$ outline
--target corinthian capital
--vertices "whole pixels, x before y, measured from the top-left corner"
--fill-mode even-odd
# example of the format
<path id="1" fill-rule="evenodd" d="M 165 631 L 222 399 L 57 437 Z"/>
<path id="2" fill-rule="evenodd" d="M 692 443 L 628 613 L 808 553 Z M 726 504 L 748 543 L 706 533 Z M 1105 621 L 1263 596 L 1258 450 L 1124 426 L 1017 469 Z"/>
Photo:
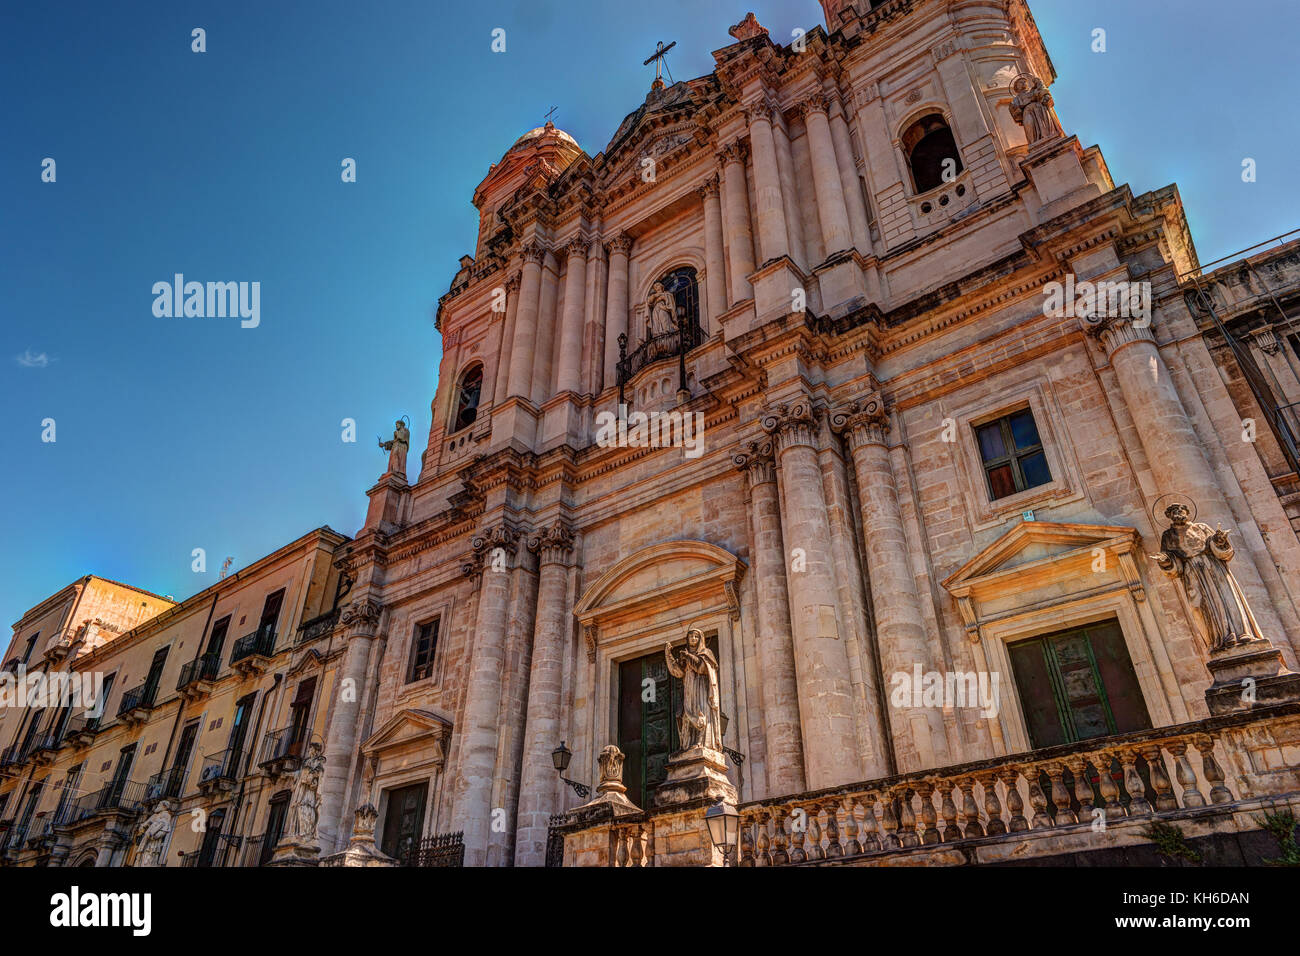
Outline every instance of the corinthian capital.
<path id="1" fill-rule="evenodd" d="M 817 443 L 818 422 L 811 401 L 805 397 L 794 402 L 782 404 L 766 412 L 761 419 L 762 428 L 772 435 L 778 450 L 782 452 L 793 446 L 804 445 L 815 448 Z"/>
<path id="2" fill-rule="evenodd" d="M 861 399 L 855 400 L 831 412 L 829 422 L 833 431 L 844 436 L 851 450 L 870 444 L 884 444 L 890 428 L 888 413 L 882 396 L 877 391 Z"/>
<path id="3" fill-rule="evenodd" d="M 744 164 L 748 155 L 748 143 L 741 140 L 735 140 L 718 150 L 718 157 L 723 164 L 736 163 Z"/>
<path id="4" fill-rule="evenodd" d="M 719 180 L 717 175 L 711 175 L 697 190 L 702 200 L 707 200 L 712 197 L 717 197 L 719 194 Z"/>
<path id="5" fill-rule="evenodd" d="M 567 255 L 572 259 L 585 259 L 587 255 L 588 242 L 580 235 L 573 237 L 566 246 Z"/>
<path id="6" fill-rule="evenodd" d="M 813 93 L 803 101 L 796 106 L 802 117 L 806 120 L 810 114 L 815 113 L 827 114 L 830 104 L 828 99 L 823 92 L 818 91 Z"/>
<path id="7" fill-rule="evenodd" d="M 1108 357 L 1112 355 L 1125 345 L 1140 341 L 1154 342 L 1150 318 L 1139 318 L 1116 316 L 1094 316 L 1083 318 L 1082 324 L 1086 333 L 1100 341 Z"/>
<path id="8" fill-rule="evenodd" d="M 521 284 L 521 272 L 515 271 L 506 279 L 505 288 L 508 294 L 517 292 Z"/>
<path id="9" fill-rule="evenodd" d="M 380 606 L 366 599 L 358 599 L 347 605 L 340 614 L 340 622 L 349 634 L 362 635 L 373 635 L 382 610 Z"/>
<path id="10" fill-rule="evenodd" d="M 611 253 L 617 253 L 625 255 L 629 252 L 633 242 L 632 238 L 622 231 L 611 238 L 608 244 L 608 248 Z"/>
<path id="11" fill-rule="evenodd" d="M 546 247 L 541 243 L 535 240 L 531 240 L 522 247 L 521 251 L 521 255 L 525 263 L 536 263 L 540 264 L 545 258 L 547 251 Z"/>
<path id="12" fill-rule="evenodd" d="M 527 543 L 528 550 L 539 555 L 540 563 L 562 563 L 573 548 L 573 533 L 565 523 L 557 519 L 547 528 L 531 536 Z"/>
<path id="13" fill-rule="evenodd" d="M 773 440 L 769 438 L 761 440 L 749 442 L 733 455 L 733 462 L 738 470 L 745 472 L 750 487 L 776 480 L 776 466 Z"/>
<path id="14" fill-rule="evenodd" d="M 504 571 L 503 563 L 518 549 L 519 533 L 504 522 L 478 531 L 471 540 L 472 552 L 462 565 L 462 571 L 467 577 L 487 568 Z"/>

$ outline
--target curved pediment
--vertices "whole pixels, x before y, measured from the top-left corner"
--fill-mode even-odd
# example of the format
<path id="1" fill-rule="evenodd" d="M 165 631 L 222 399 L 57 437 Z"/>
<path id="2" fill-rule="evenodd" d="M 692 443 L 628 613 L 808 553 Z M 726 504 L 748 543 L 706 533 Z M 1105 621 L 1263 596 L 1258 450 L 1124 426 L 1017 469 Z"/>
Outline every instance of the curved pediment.
<path id="1" fill-rule="evenodd" d="M 746 566 L 740 559 L 725 549 L 703 541 L 686 540 L 660 543 L 640 550 L 620 561 L 604 573 L 585 591 L 575 608 L 576 616 L 585 624 L 637 611 L 652 602 L 659 604 L 674 602 L 701 593 L 725 593 L 730 604 L 734 598 L 735 584 L 743 574 Z"/>

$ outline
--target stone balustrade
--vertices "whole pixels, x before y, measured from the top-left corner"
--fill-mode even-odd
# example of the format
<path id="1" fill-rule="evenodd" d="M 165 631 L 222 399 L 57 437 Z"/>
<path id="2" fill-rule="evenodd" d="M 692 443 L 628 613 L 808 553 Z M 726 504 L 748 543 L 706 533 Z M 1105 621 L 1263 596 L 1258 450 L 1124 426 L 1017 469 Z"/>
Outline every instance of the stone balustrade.
<path id="1" fill-rule="evenodd" d="M 1219 819 L 1271 802 L 1281 794 L 1300 795 L 1300 708 L 1292 705 L 1107 738 L 786 797 L 742 804 L 740 866 L 779 866 L 856 860 L 890 862 L 890 855 L 915 857 L 915 863 L 987 862 L 1094 849 L 1099 832 L 1121 837 L 1120 842 L 1146 842 L 1141 833 L 1153 818 Z"/>

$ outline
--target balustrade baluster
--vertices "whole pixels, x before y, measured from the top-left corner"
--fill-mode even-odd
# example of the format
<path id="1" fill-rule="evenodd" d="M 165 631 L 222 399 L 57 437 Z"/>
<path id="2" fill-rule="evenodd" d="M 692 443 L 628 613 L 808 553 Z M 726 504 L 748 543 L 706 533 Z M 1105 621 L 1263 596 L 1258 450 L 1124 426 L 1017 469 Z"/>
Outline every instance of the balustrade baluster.
<path id="1" fill-rule="evenodd" d="M 1113 818 L 1123 816 L 1124 810 L 1119 798 L 1119 789 L 1113 774 L 1113 766 L 1117 758 L 1110 752 L 1106 752 L 1098 756 L 1096 763 L 1099 780 L 1099 788 L 1105 802 L 1104 809 L 1107 816 Z"/>
<path id="2" fill-rule="evenodd" d="M 821 843 L 822 832 L 820 821 L 820 807 L 816 802 L 805 807 L 807 814 L 808 838 L 806 850 L 807 860 L 819 860 L 823 858 Z"/>
<path id="3" fill-rule="evenodd" d="M 758 818 L 756 840 L 757 850 L 755 862 L 756 866 L 772 866 L 773 862 L 770 850 L 770 843 L 769 824 L 771 820 L 771 814 L 767 812 L 761 812 Z"/>
<path id="4" fill-rule="evenodd" d="M 800 863 L 806 860 L 804 845 L 807 834 L 808 823 L 807 812 L 804 808 L 795 806 L 790 815 L 789 849 L 788 854 L 790 863 Z"/>
<path id="5" fill-rule="evenodd" d="M 882 841 L 875 811 L 876 797 L 874 793 L 864 795 L 863 802 L 864 815 L 863 820 L 863 833 L 862 846 L 864 852 L 874 852 L 882 849 Z M 888 841 L 884 845 L 889 846 Z"/>
<path id="6" fill-rule="evenodd" d="M 1051 800 L 1056 809 L 1055 826 L 1064 826 L 1077 823 L 1078 819 L 1071 806 L 1071 796 L 1064 784 L 1063 778 L 1065 767 L 1061 764 L 1052 764 L 1047 769 L 1051 790 Z"/>
<path id="7" fill-rule="evenodd" d="M 1023 813 L 1024 804 L 1018 788 L 1018 783 L 1020 771 L 1013 769 L 1007 769 L 1001 772 L 1000 776 L 1006 790 L 1006 801 L 1010 820 L 1008 828 L 1010 832 L 1020 832 L 1029 829 L 1029 824 Z"/>
<path id="8" fill-rule="evenodd" d="M 839 804 L 838 800 L 826 800 L 822 804 L 827 816 L 826 828 L 827 844 L 824 855 L 829 859 L 841 858 L 844 854 L 840 839 L 840 831 L 837 813 Z"/>
<path id="9" fill-rule="evenodd" d="M 927 780 L 918 785 L 917 792 L 920 798 L 922 842 L 926 844 L 935 844 L 941 842 L 939 832 L 936 825 L 937 821 L 937 815 L 933 800 L 935 785 L 931 780 Z"/>
<path id="10" fill-rule="evenodd" d="M 979 779 L 983 791 L 985 810 L 988 820 L 987 825 L 982 832 L 990 836 L 1006 834 L 1007 826 L 1003 819 L 1003 812 L 997 789 L 998 779 L 996 773 L 990 773 Z M 971 835 L 968 828 L 967 836 Z"/>
<path id="11" fill-rule="evenodd" d="M 1074 796 L 1079 805 L 1076 821 L 1080 823 L 1091 823 L 1093 816 L 1093 807 L 1095 796 L 1090 783 L 1088 772 L 1088 761 L 1081 757 L 1075 757 L 1066 763 L 1073 777 Z"/>
<path id="12" fill-rule="evenodd" d="M 942 834 L 942 841 L 946 843 L 953 842 L 962 838 L 961 832 L 957 825 L 957 817 L 958 813 L 953 794 L 956 785 L 950 781 L 940 782 L 941 796 L 941 812 L 944 822 Z"/>
<path id="13" fill-rule="evenodd" d="M 917 828 L 917 820 L 913 804 L 914 790 L 909 787 L 903 787 L 898 791 L 902 794 L 899 798 L 901 812 L 899 825 L 901 842 L 904 847 L 912 847 L 920 845 L 921 841 Z"/>
<path id="14" fill-rule="evenodd" d="M 1152 811 L 1152 807 L 1146 796 L 1146 786 L 1136 768 L 1137 751 L 1130 749 L 1126 749 L 1119 752 L 1119 758 L 1124 771 L 1124 778 L 1125 786 L 1130 796 L 1130 802 L 1127 814 L 1131 817 L 1150 815 Z"/>
<path id="15" fill-rule="evenodd" d="M 881 796 L 882 813 L 881 818 L 881 825 L 884 831 L 883 841 L 883 848 L 887 850 L 898 849 L 902 844 L 898 834 L 899 824 L 895 811 L 895 798 L 893 792 L 883 792 Z"/>
<path id="16" fill-rule="evenodd" d="M 1162 751 L 1159 745 L 1153 744 L 1142 747 L 1140 752 L 1147 762 L 1155 796 L 1154 804 L 1157 811 L 1168 811 L 1178 809 L 1178 803 L 1173 793 L 1173 787 L 1167 772 Z"/>
<path id="17" fill-rule="evenodd" d="M 856 801 L 851 797 L 845 797 L 844 801 L 845 823 L 844 829 L 847 840 L 845 848 L 846 854 L 850 856 L 858 855 L 863 852 L 862 843 L 857 839 L 859 830 L 856 814 Z"/>
<path id="18" fill-rule="evenodd" d="M 784 808 L 778 807 L 773 810 L 772 860 L 773 866 L 783 866 L 791 862 L 790 857 L 786 850 L 788 839 L 785 827 L 786 812 Z"/>
<path id="19" fill-rule="evenodd" d="M 1188 743 L 1180 739 L 1165 745 L 1174 758 L 1176 779 L 1182 788 L 1181 799 L 1183 808 L 1198 808 L 1206 806 L 1206 802 L 1198 787 L 1199 782 L 1191 763 L 1187 756 Z"/>
<path id="20" fill-rule="evenodd" d="M 1046 812 L 1047 799 L 1041 787 L 1040 776 L 1042 772 L 1041 768 L 1035 766 L 1025 769 L 1023 774 L 1027 782 L 1030 802 L 1033 809 L 1032 828 L 1036 829 L 1053 827 L 1052 817 Z"/>
<path id="21" fill-rule="evenodd" d="M 1225 776 L 1214 755 L 1213 750 L 1215 741 L 1213 737 L 1206 735 L 1197 737 L 1193 740 L 1194 745 L 1201 755 L 1204 776 L 1211 785 L 1210 799 L 1211 803 L 1216 805 L 1232 802 L 1233 797 L 1230 791 L 1225 785 Z"/>

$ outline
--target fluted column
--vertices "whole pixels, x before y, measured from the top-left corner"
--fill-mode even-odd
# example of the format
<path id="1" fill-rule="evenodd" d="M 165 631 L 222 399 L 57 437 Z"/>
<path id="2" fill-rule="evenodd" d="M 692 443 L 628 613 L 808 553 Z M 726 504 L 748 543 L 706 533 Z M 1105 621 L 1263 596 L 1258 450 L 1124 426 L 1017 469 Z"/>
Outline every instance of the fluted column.
<path id="1" fill-rule="evenodd" d="M 753 162 L 755 195 L 760 247 L 762 259 L 766 262 L 789 254 L 788 233 L 784 211 L 781 186 L 769 104 L 761 102 L 747 108 Z"/>
<path id="2" fill-rule="evenodd" d="M 844 109 L 838 105 L 829 116 L 829 123 L 841 185 L 844 197 L 854 245 L 865 255 L 871 252 L 870 233 L 866 207 L 853 156 L 850 134 Z"/>
<path id="3" fill-rule="evenodd" d="M 736 141 L 724 148 L 720 155 L 723 165 L 723 221 L 728 251 L 729 294 L 731 306 L 752 297 L 752 287 L 747 277 L 754 272 L 753 243 L 745 168 L 747 148 L 743 142 Z"/>
<path id="4" fill-rule="evenodd" d="M 624 233 L 619 233 L 608 243 L 609 257 L 609 269 L 604 350 L 604 382 L 606 387 L 617 384 L 617 365 L 619 358 L 618 337 L 627 332 L 628 305 L 628 273 L 629 253 L 633 240 Z"/>
<path id="5" fill-rule="evenodd" d="M 564 307 L 559 348 L 557 383 L 557 392 L 579 392 L 581 388 L 580 374 L 581 370 L 583 322 L 585 307 L 585 292 L 587 279 L 586 256 L 586 240 L 576 236 L 567 246 L 568 258 L 565 286 Z"/>
<path id="6" fill-rule="evenodd" d="M 774 117 L 772 132 L 776 148 L 777 162 L 780 178 L 783 185 L 782 194 L 791 258 L 798 264 L 806 268 L 807 264 L 807 254 L 797 187 L 796 169 L 788 131 L 781 122 L 776 122 Z"/>
<path id="7" fill-rule="evenodd" d="M 717 176 L 711 176 L 699 190 L 704 207 L 706 260 L 706 296 L 708 315 L 708 329 L 711 334 L 719 328 L 718 319 L 728 308 L 724 257 L 724 246 L 719 181 Z"/>
<path id="8" fill-rule="evenodd" d="M 511 348 L 508 396 L 531 397 L 531 390 L 534 354 L 536 350 L 542 264 L 546 254 L 545 250 L 539 243 L 531 242 L 523 248 L 522 253 L 524 264 L 521 271 L 521 280 Z"/>
<path id="9" fill-rule="evenodd" d="M 469 662 L 457 778 L 454 829 L 464 831 L 465 865 L 477 866 L 485 863 L 493 809 L 492 802 L 498 745 L 502 673 L 505 666 L 505 643 L 510 584 L 515 564 L 516 532 L 501 523 L 473 538 L 474 558 L 467 571 L 481 575 L 478 610 Z"/>
<path id="10" fill-rule="evenodd" d="M 801 105 L 808 135 L 817 205 L 827 257 L 852 247 L 852 236 L 844 194 L 828 120 L 828 105 L 824 95 L 817 94 Z"/>
<path id="11" fill-rule="evenodd" d="M 530 539 L 527 547 L 538 555 L 540 566 L 536 624 L 534 634 L 517 823 L 515 862 L 517 866 L 544 866 L 549 817 L 558 810 L 557 789 L 559 782 L 550 753 L 559 743 L 564 650 L 572 615 L 568 606 L 567 567 L 574 537 L 566 526 L 558 521 L 544 532 Z"/>
<path id="12" fill-rule="evenodd" d="M 358 599 L 345 607 L 341 613 L 339 627 L 346 636 L 346 649 L 336 686 L 334 702 L 324 747 L 325 765 L 320 786 L 321 804 L 319 841 L 324 853 L 334 852 L 345 839 L 340 824 L 351 808 L 347 806 L 347 785 L 351 768 L 356 757 L 357 733 L 369 659 L 381 611 L 379 606 L 365 599 Z"/>
<path id="13" fill-rule="evenodd" d="M 799 712 L 799 702 L 781 526 L 781 516 L 773 441 L 753 442 L 733 458 L 736 466 L 745 472 L 750 496 L 752 557 L 756 604 L 755 640 L 760 672 L 769 795 L 795 794 L 806 789 Z"/>
<path id="14" fill-rule="evenodd" d="M 493 408 L 498 406 L 508 398 L 509 377 L 513 348 L 513 340 L 518 311 L 519 293 L 521 282 L 521 272 L 514 272 L 509 277 L 504 286 L 506 294 L 506 309 L 503 326 L 501 346 L 498 352 L 497 367 L 493 385 Z"/>
<path id="15" fill-rule="evenodd" d="M 861 510 L 868 572 L 883 679 L 887 689 L 896 673 L 912 674 L 917 663 L 925 673 L 938 669 L 931 655 L 905 535 L 895 479 L 886 442 L 890 424 L 881 397 L 875 394 L 832 413 L 831 427 L 843 434 L 852 455 Z M 899 772 L 906 772 L 948 764 L 948 750 L 941 708 L 905 706 L 891 709 L 890 722 Z"/>
<path id="16" fill-rule="evenodd" d="M 1134 423 L 1160 494 L 1180 493 L 1191 498 L 1198 507 L 1197 520 L 1214 527 L 1221 523 L 1231 526 L 1235 520 L 1160 353 L 1149 322 L 1141 327 L 1128 318 L 1097 317 L 1084 323 L 1088 331 L 1102 342 Z M 1251 554 L 1245 554 L 1233 564 L 1233 571 L 1247 596 L 1262 632 L 1274 643 L 1286 640 L 1284 629 Z"/>
<path id="17" fill-rule="evenodd" d="M 783 539 L 790 565 L 787 578 L 804 747 L 806 786 L 816 789 L 861 779 L 862 760 L 858 749 L 853 694 L 847 650 L 838 627 L 836 586 L 830 547 L 831 537 L 817 451 L 818 425 L 806 398 L 765 413 L 761 426 L 775 438 L 783 493 Z"/>

